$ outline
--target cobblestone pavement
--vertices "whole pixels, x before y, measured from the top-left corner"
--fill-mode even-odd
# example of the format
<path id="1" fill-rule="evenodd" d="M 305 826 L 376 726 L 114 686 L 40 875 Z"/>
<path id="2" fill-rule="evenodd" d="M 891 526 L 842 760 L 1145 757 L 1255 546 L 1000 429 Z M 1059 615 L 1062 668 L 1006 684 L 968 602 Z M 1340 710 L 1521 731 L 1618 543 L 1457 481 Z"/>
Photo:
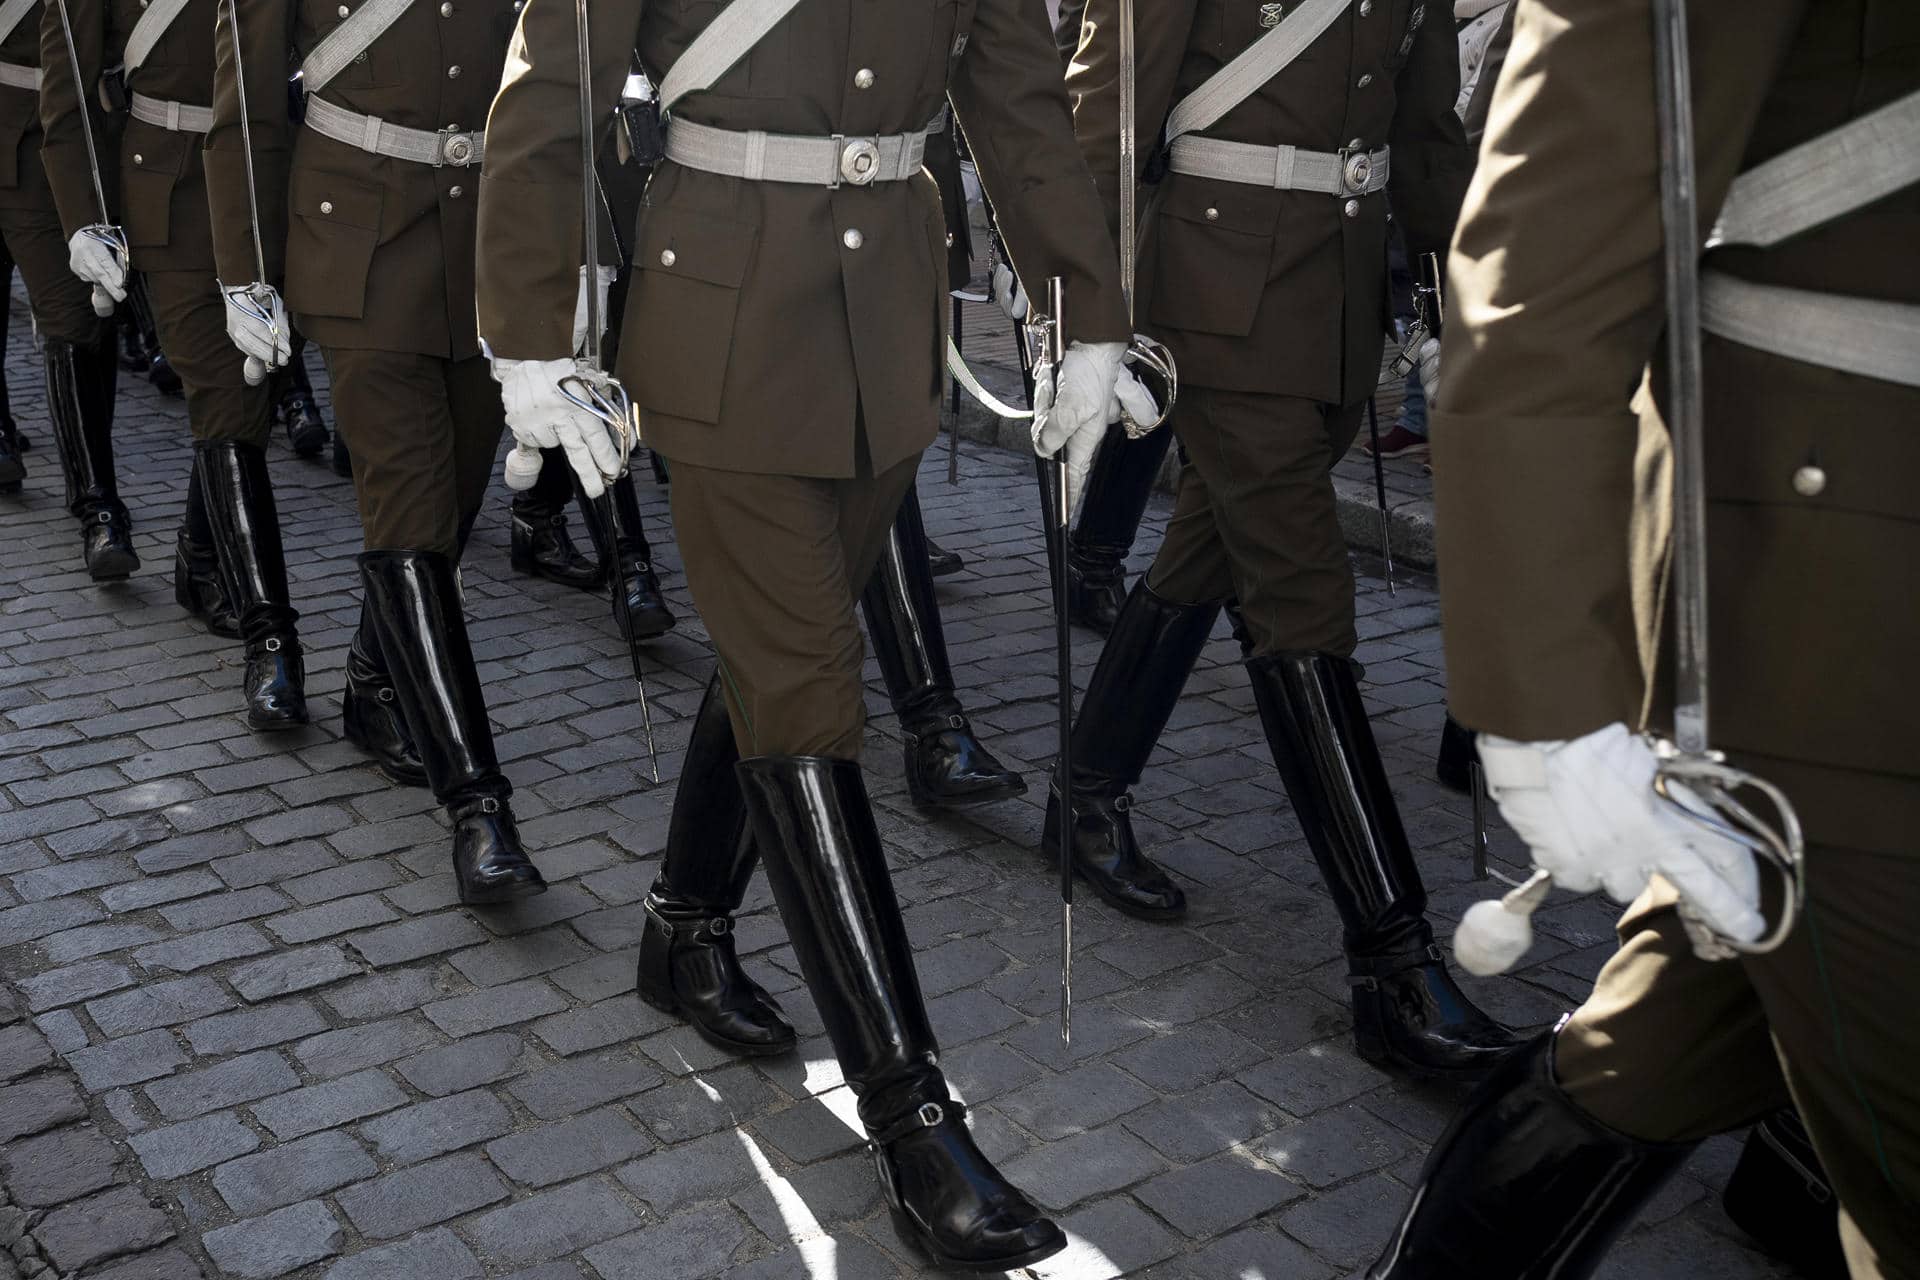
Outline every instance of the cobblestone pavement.
<path id="1" fill-rule="evenodd" d="M 307 651 L 315 726 L 289 737 L 254 737 L 239 718 L 239 650 L 190 624 L 170 597 L 170 551 L 189 460 L 182 408 L 127 380 L 119 466 L 144 566 L 126 585 L 93 586 L 81 571 L 18 305 L 8 369 L 22 426 L 36 438 L 25 494 L 0 499 L 0 1274 L 154 1280 L 207 1276 L 406 1280 L 877 1277 L 917 1274 L 886 1219 L 850 1123 L 853 1111 L 762 885 L 740 928 L 750 970 L 780 993 L 805 1037 L 797 1059 L 733 1064 L 632 996 L 635 948 L 686 729 L 711 661 L 668 535 L 663 493 L 642 487 L 681 628 L 649 650 L 665 785 L 647 784 L 639 717 L 618 634 L 595 598 L 510 573 L 503 496 L 492 499 L 464 569 L 473 633 L 524 830 L 554 888 L 515 910 L 467 911 L 454 904 L 442 821 L 426 792 L 389 786 L 339 736 L 340 663 L 356 611 L 357 528 L 348 484 L 275 446 L 273 464 Z M 898 737 L 873 674 L 868 764 L 946 1061 L 991 1154 L 1063 1219 L 1075 1242 L 1040 1277 L 1301 1280 L 1354 1275 L 1369 1261 L 1459 1093 L 1390 1080 L 1351 1055 L 1336 924 L 1269 762 L 1225 631 L 1208 650 L 1141 789 L 1143 833 L 1190 889 L 1195 910 L 1182 927 L 1152 927 L 1081 905 L 1074 1045 L 1062 1051 L 1054 1022 L 1057 906 L 1035 848 L 1041 811 L 1031 797 L 959 818 L 916 814 L 902 792 Z M 969 443 L 956 489 L 930 464 L 923 488 L 930 530 L 969 561 L 940 591 L 964 697 L 996 748 L 1039 771 L 1052 741 L 1050 625 L 1026 461 Z M 1443 683 L 1432 589 L 1364 578 L 1360 603 L 1369 702 L 1438 914 L 1451 920 L 1471 899 L 1464 804 L 1430 780 Z M 1712 1141 L 1619 1250 L 1608 1277 L 1771 1276 L 1720 1213 L 1714 1193 L 1737 1149 Z M 1609 911 L 1567 900 L 1537 917 L 1543 941 L 1520 979 L 1470 984 L 1488 1008 L 1514 1023 L 1543 1023 L 1581 994 L 1609 949 Z M 1083 633 L 1076 651 L 1083 681 L 1099 645 Z"/>

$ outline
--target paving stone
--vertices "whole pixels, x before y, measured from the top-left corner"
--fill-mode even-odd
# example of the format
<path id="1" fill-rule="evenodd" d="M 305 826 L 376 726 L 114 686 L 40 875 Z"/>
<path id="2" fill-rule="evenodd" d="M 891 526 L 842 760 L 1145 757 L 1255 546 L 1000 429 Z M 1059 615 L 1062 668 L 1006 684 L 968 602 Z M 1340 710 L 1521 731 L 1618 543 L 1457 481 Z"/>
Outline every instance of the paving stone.
<path id="1" fill-rule="evenodd" d="M 181 1177 L 255 1151 L 259 1145 L 259 1137 L 229 1111 L 133 1135 L 127 1140 L 150 1177 L 166 1180 Z"/>
<path id="2" fill-rule="evenodd" d="M 1318 1257 L 1342 1269 L 1363 1267 L 1378 1258 L 1382 1245 L 1391 1238 L 1405 1206 L 1407 1191 L 1401 1184 L 1381 1175 L 1374 1175 L 1341 1186 L 1291 1206 L 1276 1218 L 1281 1229 L 1313 1250 Z"/>
<path id="3" fill-rule="evenodd" d="M 247 1280 L 269 1280 L 338 1253 L 346 1235 L 333 1214 L 320 1201 L 308 1201 L 267 1215 L 209 1231 L 202 1239 L 207 1251 L 224 1273 Z"/>
<path id="4" fill-rule="evenodd" d="M 187 973 L 221 962 L 258 954 L 272 949 L 273 942 L 250 924 L 235 924 L 140 948 L 133 957 L 149 970 Z"/>
<path id="5" fill-rule="evenodd" d="M 427 1006 L 422 1012 L 445 1033 L 456 1039 L 544 1016 L 567 1008 L 567 1000 L 552 987 L 537 978 L 490 988 Z"/>
<path id="6" fill-rule="evenodd" d="M 426 1004 L 444 997 L 451 991 L 452 978 L 441 978 L 434 968 L 424 967 L 368 975 L 330 988 L 320 994 L 319 999 L 342 1018 L 354 1022 L 366 1021 L 417 1010 Z"/>
<path id="7" fill-rule="evenodd" d="M 274 1004 L 215 1015 L 189 1024 L 182 1029 L 195 1053 L 205 1056 L 220 1056 L 269 1047 L 324 1032 L 329 1025 L 317 1008 L 307 1001 L 285 1001 Z"/>
<path id="8" fill-rule="evenodd" d="M 747 1216 L 761 1234 L 778 1243 L 815 1238 L 823 1232 L 869 1218 L 883 1204 L 873 1161 L 864 1150 L 812 1164 L 781 1178 L 764 1169 L 760 1178 L 730 1197 L 734 1206 Z"/>
<path id="9" fill-rule="evenodd" d="M 147 1085 L 146 1094 L 165 1118 L 181 1120 L 252 1101 L 297 1087 L 300 1079 L 276 1051 L 260 1051 Z"/>
<path id="10" fill-rule="evenodd" d="M 591 1058 L 572 1059 L 536 1072 L 511 1085 L 510 1092 L 535 1115 L 547 1121 L 644 1092 L 658 1085 L 663 1077 L 647 1063 L 615 1054 Z"/>
<path id="11" fill-rule="evenodd" d="M 322 986 L 360 973 L 361 969 L 336 946 L 322 945 L 281 952 L 235 968 L 228 977 L 235 990 L 251 1004 Z"/>
<path id="12" fill-rule="evenodd" d="M 346 932 L 389 923 L 399 917 L 377 894 L 369 893 L 287 913 L 266 921 L 266 928 L 284 942 L 295 944 L 313 941 Z"/>
<path id="13" fill-rule="evenodd" d="M 375 1248 L 340 1259 L 325 1272 L 324 1280 L 478 1280 L 484 1273 L 478 1259 L 449 1231 L 441 1228 L 399 1243 Z"/>
<path id="14" fill-rule="evenodd" d="M 91 1125 L 76 1125 L 10 1143 L 0 1153 L 0 1171 L 6 1190 L 15 1203 L 35 1209 L 58 1205 L 113 1184 L 119 1159 L 115 1147 Z"/>
<path id="15" fill-rule="evenodd" d="M 439 1039 L 435 1031 L 419 1018 L 403 1017 L 327 1032 L 295 1044 L 294 1053 L 305 1069 L 316 1078 L 329 1078 L 380 1065 L 408 1056 Z"/>
<path id="16" fill-rule="evenodd" d="M 1148 1268 L 1175 1255 L 1183 1247 L 1183 1240 L 1122 1195 L 1091 1203 L 1060 1218 L 1059 1224 L 1070 1237 L 1068 1249 L 1033 1268 L 1033 1274 L 1046 1280 L 1054 1278 L 1080 1280 L 1147 1275 Z M 1292 1280 L 1289 1273 L 1252 1271 L 1221 1275 L 1217 1280 Z"/>
<path id="17" fill-rule="evenodd" d="M 1047 1209 L 1064 1209 L 1090 1197 L 1116 1191 L 1156 1175 L 1167 1167 L 1166 1161 L 1137 1137 L 1116 1126 L 1068 1137 L 1035 1149 L 1013 1162 L 1004 1172 Z"/>
<path id="18" fill-rule="evenodd" d="M 236 1214 L 250 1215 L 317 1196 L 376 1174 L 378 1168 L 357 1142 L 341 1132 L 321 1133 L 227 1162 L 216 1169 L 211 1183 Z"/>
<path id="19" fill-rule="evenodd" d="M 1186 1265 L 1194 1277 L 1284 1277 L 1288 1280 L 1325 1280 L 1339 1273 L 1315 1257 L 1299 1244 L 1274 1230 L 1256 1226 L 1247 1228 L 1224 1237 L 1186 1259 Z"/>
<path id="20" fill-rule="evenodd" d="M 504 1135 L 512 1129 L 513 1119 L 504 1105 L 488 1090 L 478 1089 L 414 1105 L 362 1123 L 360 1133 L 374 1144 L 382 1160 L 404 1165 L 437 1156 Z M 543 1131 L 530 1130 L 528 1137 Z"/>
<path id="21" fill-rule="evenodd" d="M 1318 1191 L 1362 1172 L 1384 1168 L 1410 1150 L 1405 1138 L 1356 1105 L 1322 1113 L 1259 1138 L 1251 1145 L 1258 1156 Z"/>
<path id="22" fill-rule="evenodd" d="M 379 969 L 478 944 L 486 940 L 487 934 L 465 916 L 458 914 L 442 914 L 386 926 L 350 936 L 348 942 L 366 962 Z"/>
<path id="23" fill-rule="evenodd" d="M 94 960 L 53 970 L 37 976 L 18 980 L 17 986 L 27 1000 L 28 1007 L 37 1012 L 85 1000 L 124 988 L 133 982 L 132 973 L 124 966 L 107 960 Z"/>
<path id="24" fill-rule="evenodd" d="M 598 1179 L 586 1179 L 491 1211 L 466 1226 L 466 1235 L 482 1255 L 498 1265 L 515 1266 L 564 1256 L 623 1234 L 639 1226 L 641 1221 L 621 1195 L 609 1184 Z"/>
<path id="25" fill-rule="evenodd" d="M 1044 1077 L 997 1100 L 996 1107 L 1044 1141 L 1092 1130 L 1153 1101 L 1155 1094 L 1109 1064 L 1100 1061 Z"/>
<path id="26" fill-rule="evenodd" d="M 1191 1238 L 1205 1239 L 1240 1226 L 1305 1194 L 1305 1189 L 1240 1153 L 1228 1153 L 1170 1171 L 1135 1189 L 1134 1195 L 1157 1215 Z"/>
<path id="27" fill-rule="evenodd" d="M 831 1235 L 812 1238 L 793 1247 L 736 1267 L 724 1273 L 724 1280 L 797 1280 L 800 1276 L 812 1280 L 898 1280 L 904 1274 L 900 1266 L 870 1242 L 856 1235 Z"/>
<path id="28" fill-rule="evenodd" d="M 87 1046 L 90 1040 L 90 1035 L 78 1016 L 71 1009 L 59 1009 L 34 1017 L 34 1025 L 54 1051 L 63 1057 Z"/>
<path id="29" fill-rule="evenodd" d="M 102 1261 L 162 1244 L 174 1237 L 174 1229 L 168 1218 L 131 1187 L 120 1186 L 81 1201 L 51 1210 L 34 1228 L 34 1236 L 50 1261 L 62 1272 L 73 1272 Z"/>
<path id="30" fill-rule="evenodd" d="M 757 1120 L 750 1127 L 751 1132 L 765 1140 L 791 1160 L 804 1164 L 836 1154 L 864 1142 L 864 1134 L 856 1131 L 824 1098 L 811 1098 Z"/>
<path id="31" fill-rule="evenodd" d="M 205 1273 L 197 1261 L 177 1247 L 169 1247 L 140 1255 L 92 1275 L 89 1280 L 206 1280 Z"/>
<path id="32" fill-rule="evenodd" d="M 33 1026 L 25 1023 L 18 1023 L 0 1029 L 0 1081 L 8 1081 L 53 1063 L 54 1053 L 42 1033 Z"/>
<path id="33" fill-rule="evenodd" d="M 42 940 L 40 946 L 47 959 L 56 964 L 65 964 L 158 941 L 163 935 L 144 925 L 120 923 L 105 923 L 84 926 L 55 934 Z"/>
<path id="34" fill-rule="evenodd" d="M 104 913 L 101 908 L 81 898 L 60 898 L 0 910 L 0 949 L 40 938 L 102 919 Z M 4 824 L 9 815 L 0 812 L 0 824 Z M 0 838 L 4 838 L 5 832 L 0 829 Z"/>
<path id="35" fill-rule="evenodd" d="M 654 1145 L 648 1135 L 617 1109 L 607 1108 L 490 1142 L 485 1150 L 493 1163 L 517 1183 L 538 1187 L 597 1171 L 638 1157 Z"/>
<path id="36" fill-rule="evenodd" d="M 1356 1056 L 1344 1042 L 1314 1045 L 1261 1063 L 1236 1076 L 1245 1086 L 1297 1116 L 1306 1116 L 1333 1105 L 1345 1102 L 1389 1082 L 1391 1078 Z"/>
<path id="37" fill-rule="evenodd" d="M 643 1280 L 664 1274 L 694 1280 L 717 1274 L 730 1266 L 736 1253 L 753 1233 L 731 1208 L 716 1205 L 692 1210 L 585 1251 L 586 1259 L 605 1280 Z"/>
<path id="38" fill-rule="evenodd" d="M 658 1012 L 628 992 L 583 1008 L 571 1008 L 536 1022 L 532 1031 L 556 1053 L 569 1056 L 647 1037 L 672 1025 L 672 1016 Z"/>
<path id="39" fill-rule="evenodd" d="M 67 1062 L 88 1092 L 98 1092 L 118 1086 L 140 1083 L 168 1075 L 189 1060 L 172 1035 L 163 1030 L 155 1030 L 79 1050 L 67 1056 Z"/>
<path id="40" fill-rule="evenodd" d="M 527 1070 L 532 1064 L 525 1057 L 526 1047 L 517 1035 L 501 1033 L 466 1040 L 412 1056 L 397 1063 L 396 1070 L 421 1092 L 435 1096 L 450 1094 L 490 1083 Z"/>
<path id="41" fill-rule="evenodd" d="M 756 1170 L 738 1134 L 723 1132 L 658 1151 L 617 1171 L 620 1181 L 657 1214 L 665 1217 L 694 1202 L 727 1197 L 756 1178 Z"/>
<path id="42" fill-rule="evenodd" d="M 309 906 L 355 895 L 372 893 L 400 882 L 401 874 L 385 861 L 375 860 L 324 870 L 282 882 L 278 887 L 296 902 Z"/>
<path id="43" fill-rule="evenodd" d="M 478 1153 L 462 1153 L 411 1166 L 341 1193 L 337 1201 L 357 1229 L 370 1239 L 391 1239 L 458 1217 L 510 1196 L 510 1191 Z"/>
<path id="44" fill-rule="evenodd" d="M 1196 1023 L 1140 1043 L 1113 1055 L 1111 1062 L 1159 1092 L 1184 1092 L 1232 1074 L 1265 1058 L 1264 1050 L 1216 1024 Z"/>
<path id="45" fill-rule="evenodd" d="M 25 902 L 36 902 L 124 882 L 138 877 L 141 873 L 132 863 L 124 859 L 107 857 L 66 863 L 26 872 L 13 877 L 10 888 Z"/>
<path id="46" fill-rule="evenodd" d="M 329 1129 L 405 1105 L 409 1097 L 378 1069 L 370 1069 L 352 1075 L 290 1091 L 252 1106 L 253 1116 L 282 1142 L 324 1129 Z"/>
<path id="47" fill-rule="evenodd" d="M 643 1124 L 664 1143 L 676 1143 L 725 1128 L 736 1128 L 787 1103 L 786 1097 L 755 1068 L 742 1066 L 675 1082 L 649 1092 L 634 1107 Z"/>
<path id="48" fill-rule="evenodd" d="M 567 927 L 561 927 L 528 935 L 516 936 L 509 944 L 493 943 L 455 954 L 450 962 L 476 986 L 490 987 L 558 969 L 593 956 L 596 952 Z M 543 871 L 547 854 L 543 853 Z"/>
<path id="49" fill-rule="evenodd" d="M 1183 1163 L 1199 1160 L 1240 1143 L 1248 1143 L 1288 1121 L 1281 1109 L 1255 1096 L 1236 1083 L 1225 1080 L 1178 1098 L 1165 1098 L 1126 1116 L 1123 1124 L 1169 1158 Z"/>
<path id="50" fill-rule="evenodd" d="M 285 897 L 270 887 L 259 886 L 235 892 L 222 893 L 161 907 L 160 914 L 174 930 L 184 932 L 206 930 L 271 914 L 288 905 Z"/>
<path id="51" fill-rule="evenodd" d="M 205 976 L 142 984 L 133 990 L 88 1002 L 86 1011 L 105 1036 L 119 1037 L 159 1027 L 176 1025 L 233 1007 L 236 1001 L 215 981 Z"/>
<path id="52" fill-rule="evenodd" d="M 0 1144 L 9 1144 L 20 1138 L 84 1116 L 86 1110 L 71 1082 L 59 1075 L 40 1075 L 0 1089 Z"/>

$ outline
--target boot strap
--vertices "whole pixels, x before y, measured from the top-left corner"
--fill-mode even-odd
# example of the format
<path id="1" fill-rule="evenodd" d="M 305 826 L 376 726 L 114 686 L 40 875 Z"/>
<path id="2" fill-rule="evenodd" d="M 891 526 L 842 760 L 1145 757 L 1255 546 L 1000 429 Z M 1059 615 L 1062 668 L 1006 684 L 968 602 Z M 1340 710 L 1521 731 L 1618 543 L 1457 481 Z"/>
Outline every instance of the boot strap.
<path id="1" fill-rule="evenodd" d="M 1350 985 L 1365 991 L 1376 992 L 1380 989 L 1379 978 L 1432 963 L 1444 963 L 1444 954 L 1438 944 L 1430 942 L 1418 950 L 1353 962 L 1357 969 L 1364 968 L 1369 972 L 1351 972 L 1346 978 Z"/>
<path id="2" fill-rule="evenodd" d="M 684 935 L 687 939 L 697 939 L 703 936 L 716 940 L 730 936 L 733 931 L 733 920 L 729 914 L 717 914 L 700 917 L 682 917 L 677 920 L 663 913 L 650 894 L 643 902 L 643 909 L 659 926 L 670 940 Z"/>
<path id="3" fill-rule="evenodd" d="M 964 1122 L 967 1112 L 965 1105 L 959 1101 L 952 1100 L 945 1102 L 926 1102 L 901 1119 L 870 1135 L 868 1146 L 876 1151 L 914 1133 L 935 1127 L 950 1119 Z"/>

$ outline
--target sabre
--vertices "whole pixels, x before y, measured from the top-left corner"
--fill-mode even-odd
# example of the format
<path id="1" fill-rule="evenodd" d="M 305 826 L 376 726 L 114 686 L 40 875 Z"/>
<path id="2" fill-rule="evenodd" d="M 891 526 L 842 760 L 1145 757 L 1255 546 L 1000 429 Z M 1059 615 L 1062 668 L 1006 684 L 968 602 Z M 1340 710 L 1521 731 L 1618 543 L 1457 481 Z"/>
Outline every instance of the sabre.
<path id="1" fill-rule="evenodd" d="M 256 268 L 254 280 L 242 289 L 227 291 L 227 296 L 237 304 L 250 308 L 252 316 L 266 326 L 277 342 L 279 335 L 273 292 L 267 281 L 256 187 L 254 159 L 245 76 L 245 59 L 237 11 L 240 0 L 224 0 L 234 58 L 234 79 L 242 145 L 252 251 Z M 246 356 L 243 375 L 248 385 L 259 385 L 273 366 L 257 357 Z"/>
<path id="2" fill-rule="evenodd" d="M 1390 541 L 1390 522 L 1384 478 L 1384 466 L 1380 451 L 1381 447 L 1375 398 L 1369 395 L 1367 405 L 1372 459 L 1379 519 L 1381 555 L 1385 565 L 1385 575 L 1391 597 L 1397 597 Z"/>
<path id="3" fill-rule="evenodd" d="M 76 95 L 80 124 L 99 221 L 94 225 L 82 228 L 80 233 L 107 246 L 121 264 L 124 273 L 130 261 L 130 250 L 124 229 L 114 223 L 109 213 L 88 108 L 88 97 L 65 0 L 55 0 Z M 113 314 L 116 302 L 102 286 L 94 284 L 91 293 L 91 305 L 98 316 L 105 317 Z"/>
<path id="4" fill-rule="evenodd" d="M 1058 735 L 1057 777 L 1061 818 L 1060 890 L 1061 900 L 1061 1038 L 1063 1046 L 1071 1043 L 1073 860 L 1074 823 L 1071 737 L 1073 702 L 1067 539 L 1070 515 L 1064 444 L 1051 459 L 1035 458 L 1043 501 L 1043 529 L 1047 544 L 1056 620 Z M 1047 312 L 1030 327 L 1042 344 L 1050 376 L 1056 379 L 1065 353 L 1064 282 L 1057 275 L 1047 281 Z"/>
<path id="5" fill-rule="evenodd" d="M 1137 270 L 1137 61 L 1134 0 L 1120 0 L 1118 41 L 1120 69 L 1118 99 L 1119 123 L 1119 224 L 1120 282 L 1130 331 L 1135 317 L 1134 299 Z M 1164 345 L 1142 334 L 1133 333 L 1125 361 L 1160 378 L 1163 393 L 1157 397 L 1157 416 L 1147 423 L 1137 423 L 1123 407 L 1120 422 L 1129 438 L 1140 439 L 1164 423 L 1171 412 L 1178 392 L 1177 370 L 1172 354 Z"/>

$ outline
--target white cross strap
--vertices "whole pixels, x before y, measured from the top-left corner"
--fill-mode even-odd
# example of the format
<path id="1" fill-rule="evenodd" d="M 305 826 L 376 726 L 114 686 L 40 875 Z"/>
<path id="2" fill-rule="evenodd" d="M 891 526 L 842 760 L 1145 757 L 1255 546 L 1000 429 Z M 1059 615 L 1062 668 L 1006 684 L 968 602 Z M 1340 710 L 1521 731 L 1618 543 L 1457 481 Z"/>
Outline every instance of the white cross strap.
<path id="1" fill-rule="evenodd" d="M 668 71 L 659 88 L 659 109 L 666 113 L 684 95 L 706 89 L 750 51 L 776 25 L 794 9 L 801 0 L 732 0 L 698 35 Z"/>
<path id="2" fill-rule="evenodd" d="M 1893 192 L 1920 181 L 1920 93 L 1911 94 L 1778 155 L 1736 177 L 1707 242 L 1709 249 L 1723 244 L 1770 245 L 1848 214 Z"/>
<path id="3" fill-rule="evenodd" d="M 1166 135 L 1169 140 L 1206 129 L 1274 78 L 1319 37 L 1346 9 L 1352 0 L 1304 0 L 1275 27 L 1243 51 L 1176 105 L 1168 117 Z"/>
<path id="4" fill-rule="evenodd" d="M 304 92 L 309 95 L 316 94 L 362 53 L 409 8 L 412 0 L 368 0 L 313 48 L 301 64 L 300 75 Z"/>
<path id="5" fill-rule="evenodd" d="M 39 0 L 4 0 L 0 5 L 0 41 L 4 41 L 20 24 L 29 12 L 39 4 Z"/>
<path id="6" fill-rule="evenodd" d="M 190 0 L 151 0 L 131 30 L 123 55 L 126 72 L 130 74 L 141 66 L 159 40 L 188 4 Z"/>

